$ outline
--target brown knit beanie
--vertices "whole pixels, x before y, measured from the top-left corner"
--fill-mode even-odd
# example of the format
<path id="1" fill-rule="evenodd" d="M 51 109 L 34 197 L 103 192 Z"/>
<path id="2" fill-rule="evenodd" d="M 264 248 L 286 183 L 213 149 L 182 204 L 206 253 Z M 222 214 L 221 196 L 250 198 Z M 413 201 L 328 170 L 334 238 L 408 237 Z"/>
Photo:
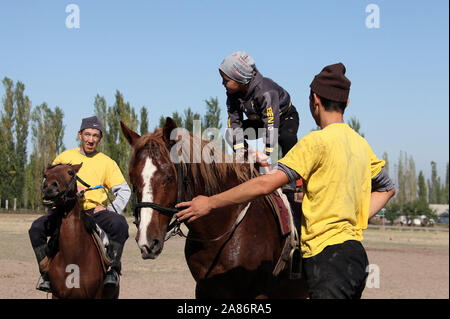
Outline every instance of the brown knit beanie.
<path id="1" fill-rule="evenodd" d="M 320 73 L 316 75 L 310 85 L 311 90 L 315 93 L 321 97 L 334 101 L 339 102 L 347 102 L 350 90 L 351 82 L 345 75 L 346 70 L 345 66 L 341 63 L 334 64 L 324 67 Z"/>

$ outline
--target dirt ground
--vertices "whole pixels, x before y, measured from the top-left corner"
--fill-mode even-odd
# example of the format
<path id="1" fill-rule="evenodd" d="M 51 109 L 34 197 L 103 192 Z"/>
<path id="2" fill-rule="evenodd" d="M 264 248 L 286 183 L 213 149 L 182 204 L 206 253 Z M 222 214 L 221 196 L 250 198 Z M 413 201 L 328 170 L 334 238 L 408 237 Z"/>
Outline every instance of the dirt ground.
<path id="1" fill-rule="evenodd" d="M 449 298 L 449 233 L 440 231 L 406 231 L 369 229 L 364 232 L 364 242 L 371 266 L 369 280 L 363 295 L 363 299 L 410 299 Z M 127 219 L 130 226 L 130 237 L 125 246 L 122 261 L 123 265 L 120 298 L 125 299 L 193 299 L 195 285 L 184 259 L 184 238 L 176 237 L 167 241 L 162 254 L 155 260 L 142 260 L 134 239 L 136 231 L 131 219 Z M 37 215 L 22 215 L 0 214 L 0 299 L 44 299 L 51 296 L 34 289 L 40 276 L 28 236 L 28 229 Z"/>

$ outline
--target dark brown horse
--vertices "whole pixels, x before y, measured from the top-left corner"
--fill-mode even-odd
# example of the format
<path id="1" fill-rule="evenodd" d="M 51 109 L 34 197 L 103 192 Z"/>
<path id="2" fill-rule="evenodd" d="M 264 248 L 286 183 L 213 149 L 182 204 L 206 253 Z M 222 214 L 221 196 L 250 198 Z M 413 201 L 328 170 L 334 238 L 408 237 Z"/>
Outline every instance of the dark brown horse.
<path id="1" fill-rule="evenodd" d="M 100 256 L 93 238 L 90 234 L 94 231 L 95 225 L 92 217 L 81 211 L 77 189 L 77 179 L 76 174 L 82 165 L 78 165 L 58 165 L 49 167 L 45 172 L 42 188 L 44 204 L 51 206 L 55 213 L 60 214 L 61 223 L 57 240 L 57 250 L 53 252 L 51 259 L 46 257 L 41 265 L 48 274 L 50 278 L 53 298 L 75 299 L 82 298 L 118 298 L 119 288 L 103 288 L 104 273 Z"/>
<path id="2" fill-rule="evenodd" d="M 260 198 L 250 203 L 231 206 L 225 209 L 219 209 L 187 225 L 189 231 L 185 246 L 185 258 L 196 284 L 196 298 L 304 298 L 306 294 L 304 280 L 289 280 L 286 273 L 282 273 L 275 277 L 272 273 L 281 253 L 285 238 L 281 235 L 280 228 L 270 208 L 264 198 Z M 170 135 L 176 125 L 172 119 L 167 118 L 164 128 L 141 137 L 121 122 L 122 131 L 133 148 L 129 170 L 129 174 L 137 199 L 139 210 L 136 214 L 138 218 L 136 239 L 143 259 L 154 259 L 161 253 L 174 209 L 175 204 L 179 201 L 189 200 L 191 196 L 217 194 L 247 180 L 258 173 L 247 164 L 230 162 L 225 155 L 217 155 L 218 151 L 206 141 L 200 141 L 200 153 L 207 156 L 195 162 L 195 139 L 190 133 L 185 141 L 171 140 Z M 181 163 L 174 163 L 177 153 Z M 215 161 L 207 160 L 210 154 Z M 139 204 L 152 203 L 147 206 Z"/>

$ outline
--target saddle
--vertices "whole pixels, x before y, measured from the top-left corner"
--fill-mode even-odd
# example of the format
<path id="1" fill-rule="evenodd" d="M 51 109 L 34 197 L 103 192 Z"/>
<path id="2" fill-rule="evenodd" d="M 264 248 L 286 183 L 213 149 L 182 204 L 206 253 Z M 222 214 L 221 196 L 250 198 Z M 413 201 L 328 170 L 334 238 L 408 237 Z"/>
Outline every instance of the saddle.
<path id="1" fill-rule="evenodd" d="M 294 222 L 294 213 L 291 209 L 291 206 L 285 194 L 279 188 L 274 192 L 264 197 L 269 206 L 270 206 L 279 225 L 282 237 L 285 237 L 283 249 L 273 271 L 273 275 L 277 276 L 287 268 L 290 279 L 297 279 L 301 278 L 302 266 L 302 261 L 300 247 L 300 237 Z M 260 173 L 264 174 L 269 173 L 270 169 L 266 161 L 265 163 L 259 163 L 260 169 Z M 296 184 L 297 188 L 303 186 L 297 182 Z"/>
<path id="2" fill-rule="evenodd" d="M 91 235 L 93 239 L 101 260 L 102 268 L 105 275 L 112 263 L 111 259 L 109 258 L 107 253 L 109 244 L 109 240 L 107 235 L 96 223 L 96 231 L 92 232 Z"/>

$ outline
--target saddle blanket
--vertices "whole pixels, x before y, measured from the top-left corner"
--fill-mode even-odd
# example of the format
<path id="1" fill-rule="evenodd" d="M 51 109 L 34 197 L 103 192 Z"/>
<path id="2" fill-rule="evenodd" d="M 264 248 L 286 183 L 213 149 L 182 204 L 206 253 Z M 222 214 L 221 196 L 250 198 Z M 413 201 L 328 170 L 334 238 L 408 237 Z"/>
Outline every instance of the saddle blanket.
<path id="1" fill-rule="evenodd" d="M 109 267 L 112 263 L 107 253 L 108 248 L 109 244 L 109 240 L 107 235 L 96 223 L 96 228 L 92 235 L 95 244 L 99 253 L 100 258 L 102 262 L 102 267 L 105 274 L 107 272 Z"/>
<path id="2" fill-rule="evenodd" d="M 99 237 L 100 241 L 102 244 L 104 250 L 107 251 L 107 247 L 109 246 L 109 239 L 105 231 L 103 231 L 96 223 L 96 232 Z"/>
<path id="3" fill-rule="evenodd" d="M 291 224 L 290 220 L 291 218 L 290 213 L 288 208 L 285 204 L 283 200 L 277 193 L 278 192 L 274 192 L 270 196 L 274 203 L 273 204 L 269 202 L 273 208 L 274 211 L 277 217 L 282 235 L 284 236 L 290 233 L 291 231 Z"/>

